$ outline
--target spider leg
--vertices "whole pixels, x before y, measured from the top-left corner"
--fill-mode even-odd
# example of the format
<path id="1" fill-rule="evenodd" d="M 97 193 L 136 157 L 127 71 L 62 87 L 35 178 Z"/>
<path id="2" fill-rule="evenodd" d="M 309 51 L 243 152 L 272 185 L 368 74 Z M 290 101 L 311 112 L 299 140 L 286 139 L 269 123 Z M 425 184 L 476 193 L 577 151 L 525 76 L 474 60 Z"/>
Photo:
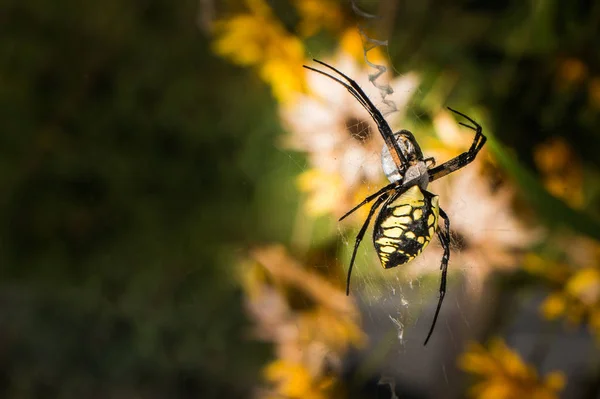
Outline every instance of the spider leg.
<path id="1" fill-rule="evenodd" d="M 427 344 L 434 330 L 445 295 L 447 282 L 447 273 L 450 254 L 450 222 L 446 213 L 440 208 L 439 211 L 440 215 L 444 220 L 444 231 L 439 231 L 436 233 L 444 251 L 440 267 L 441 271 L 441 280 L 439 292 L 439 299 L 432 324 L 425 341 L 424 342 L 424 346 Z"/>
<path id="2" fill-rule="evenodd" d="M 320 64 L 333 71 L 339 75 L 345 80 L 346 80 L 359 96 L 368 107 L 366 107 L 368 112 L 372 114 L 373 118 L 378 122 L 377 118 L 384 120 L 383 116 L 380 112 L 371 101 L 369 98 L 359 85 L 352 79 L 334 67 L 322 61 L 315 59 L 312 60 Z M 391 130 L 388 125 L 387 127 L 390 131 L 388 132 L 391 134 Z M 328 76 L 333 78 L 333 76 L 326 74 Z M 388 123 L 384 121 L 386 125 Z"/>
<path id="3" fill-rule="evenodd" d="M 355 98 L 369 113 L 374 120 L 376 118 L 373 114 L 372 110 L 369 106 L 368 102 L 366 102 L 364 98 L 352 87 L 346 83 L 335 77 L 327 73 L 317 69 L 309 66 L 303 65 L 303 67 L 312 71 L 316 72 L 333 80 L 345 87 Z"/>
<path id="4" fill-rule="evenodd" d="M 354 207 L 340 218 L 338 221 L 341 221 L 361 207 L 366 204 L 370 202 L 374 199 L 378 197 L 385 192 L 386 192 L 392 189 L 399 184 L 397 183 L 391 183 L 379 190 L 375 193 L 370 195 L 366 198 L 360 203 Z"/>
<path id="5" fill-rule="evenodd" d="M 465 118 L 475 126 L 473 126 L 460 122 L 459 124 L 475 131 L 476 133 L 472 144 L 468 151 L 463 153 L 456 157 L 440 165 L 429 170 L 429 181 L 433 181 L 445 176 L 455 171 L 460 169 L 473 161 L 487 140 L 487 138 L 483 135 L 481 126 L 467 115 L 448 107 L 449 110 Z"/>
<path id="6" fill-rule="evenodd" d="M 381 204 L 383 202 L 388 199 L 389 196 L 385 191 L 375 202 L 371 207 L 368 215 L 356 238 L 354 247 L 348 271 L 346 291 L 346 295 L 349 295 L 350 282 L 352 269 L 353 267 L 358 248 L 365 234 L 371 219 L 376 210 Z"/>
<path id="7" fill-rule="evenodd" d="M 396 151 L 390 151 L 393 159 L 399 170 L 403 171 L 407 163 L 407 159 L 401 151 L 394 137 L 391 129 L 382 114 L 375 106 L 358 84 L 352 79 L 347 76 L 340 71 L 326 63 L 315 59 L 312 60 L 326 67 L 335 72 L 348 82 L 348 84 L 329 74 L 320 70 L 304 65 L 302 66 L 305 68 L 326 76 L 344 86 L 367 111 L 375 122 L 388 148 L 392 148 Z"/>

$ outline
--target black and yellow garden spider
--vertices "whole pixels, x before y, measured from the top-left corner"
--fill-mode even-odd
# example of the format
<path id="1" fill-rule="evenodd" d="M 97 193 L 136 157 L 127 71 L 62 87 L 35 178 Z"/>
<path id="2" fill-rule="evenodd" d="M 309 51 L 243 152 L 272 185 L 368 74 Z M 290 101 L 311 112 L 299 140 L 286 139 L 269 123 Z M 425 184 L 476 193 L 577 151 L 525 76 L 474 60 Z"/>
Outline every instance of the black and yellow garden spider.
<path id="1" fill-rule="evenodd" d="M 434 158 L 425 158 L 412 132 L 403 129 L 394 134 L 380 112 L 357 83 L 332 66 L 315 59 L 314 61 L 333 71 L 343 78 L 346 82 L 326 72 L 304 65 L 308 69 L 332 79 L 345 87 L 350 93 L 367 111 L 376 123 L 385 143 L 382 152 L 382 166 L 390 184 L 369 196 L 339 219 L 342 220 L 364 205 L 374 200 L 366 219 L 357 235 L 348 271 L 347 279 L 346 294 L 349 295 L 351 273 L 359 245 L 377 208 L 381 207 L 373 228 L 373 242 L 382 265 L 386 270 L 407 263 L 419 255 L 436 234 L 444 251 L 441 263 L 441 280 L 439 292 L 439 299 L 432 324 L 424 343 L 425 346 L 433 333 L 446 291 L 448 262 L 450 255 L 450 224 L 448 216 L 439 206 L 438 197 L 425 189 L 429 183 L 460 169 L 474 160 L 486 141 L 480 125 L 468 116 L 451 108 L 449 110 L 467 119 L 473 126 L 460 122 L 464 126 L 475 131 L 474 141 L 468 151 L 436 167 Z M 443 230 L 439 228 L 438 222 L 440 215 L 444 220 Z"/>

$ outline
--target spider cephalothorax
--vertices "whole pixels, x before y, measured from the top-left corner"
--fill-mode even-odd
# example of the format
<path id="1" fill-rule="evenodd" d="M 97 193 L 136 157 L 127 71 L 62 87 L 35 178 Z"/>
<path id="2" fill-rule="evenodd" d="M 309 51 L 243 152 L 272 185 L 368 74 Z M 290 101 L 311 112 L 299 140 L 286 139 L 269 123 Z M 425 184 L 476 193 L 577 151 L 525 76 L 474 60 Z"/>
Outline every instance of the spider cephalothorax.
<path id="1" fill-rule="evenodd" d="M 450 254 L 450 233 L 448 216 L 439 206 L 438 197 L 427 191 L 428 184 L 467 165 L 474 160 L 486 141 L 480 125 L 464 114 L 449 108 L 453 112 L 465 118 L 475 126 L 459 123 L 476 132 L 473 143 L 468 151 L 436 167 L 434 158 L 424 158 L 422 151 L 413 134 L 406 129 L 393 133 L 380 111 L 374 105 L 357 83 L 332 66 L 318 60 L 314 61 L 337 73 L 345 82 L 334 76 L 320 70 L 308 66 L 304 67 L 334 80 L 345 87 L 369 113 L 377 125 L 385 143 L 382 153 L 382 167 L 390 183 L 364 200 L 339 219 L 343 219 L 365 204 L 373 201 L 369 213 L 356 238 L 348 272 L 346 294 L 348 295 L 352 270 L 359 245 L 376 210 L 382 206 L 374 223 L 373 236 L 374 245 L 382 265 L 386 269 L 405 264 L 420 254 L 436 234 L 444 251 L 441 264 L 440 296 L 431 327 L 424 343 L 428 342 L 434 329 L 445 295 L 448 263 Z M 442 229 L 439 225 L 440 217 L 445 221 Z"/>

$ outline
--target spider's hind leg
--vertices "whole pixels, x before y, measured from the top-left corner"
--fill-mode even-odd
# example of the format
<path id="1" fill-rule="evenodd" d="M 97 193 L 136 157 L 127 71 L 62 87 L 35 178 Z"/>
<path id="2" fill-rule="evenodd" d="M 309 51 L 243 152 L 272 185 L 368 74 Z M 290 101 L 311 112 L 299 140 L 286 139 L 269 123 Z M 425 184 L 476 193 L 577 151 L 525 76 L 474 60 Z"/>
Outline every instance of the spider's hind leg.
<path id="1" fill-rule="evenodd" d="M 450 254 L 450 222 L 446 213 L 441 208 L 439 209 L 440 215 L 444 220 L 444 231 L 437 231 L 438 238 L 442 246 L 444 252 L 442 258 L 440 269 L 441 269 L 441 280 L 440 284 L 438 305 L 437 305 L 433 321 L 425 341 L 423 345 L 427 344 L 434 330 L 445 295 L 447 283 L 447 273 Z"/>

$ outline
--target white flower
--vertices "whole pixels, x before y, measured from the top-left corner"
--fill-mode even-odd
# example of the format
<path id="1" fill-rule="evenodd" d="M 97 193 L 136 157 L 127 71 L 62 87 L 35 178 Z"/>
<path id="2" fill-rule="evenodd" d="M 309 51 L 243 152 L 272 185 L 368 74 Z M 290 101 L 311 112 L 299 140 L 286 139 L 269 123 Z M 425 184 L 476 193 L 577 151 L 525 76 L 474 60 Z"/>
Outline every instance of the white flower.
<path id="1" fill-rule="evenodd" d="M 307 70 L 308 94 L 299 96 L 296 101 L 282 105 L 281 116 L 285 126 L 291 134 L 286 143 L 288 147 L 306 153 L 309 160 L 311 169 L 318 169 L 321 176 L 339 176 L 341 192 L 337 194 L 341 199 L 336 208 L 320 207 L 322 213 L 330 211 L 338 214 L 345 211 L 355 200 L 355 192 L 362 191 L 361 186 L 368 185 L 373 192 L 383 183 L 384 176 L 382 172 L 380 157 L 383 141 L 376 125 L 368 113 L 361 105 L 342 85 L 320 74 Z M 369 82 L 368 74 L 374 70 L 361 66 L 350 55 L 338 54 L 335 58 L 326 62 L 356 81 L 376 106 L 384 108 L 379 91 Z M 397 121 L 404 115 L 404 111 L 418 83 L 416 74 L 407 74 L 391 81 L 390 85 L 395 92 L 385 98 L 393 101 L 399 111 L 390 116 Z M 386 75 L 381 75 L 377 81 L 380 85 L 386 81 Z M 335 76 L 333 72 L 320 65 L 315 65 L 320 69 Z M 312 195 L 319 195 L 313 191 Z"/>

